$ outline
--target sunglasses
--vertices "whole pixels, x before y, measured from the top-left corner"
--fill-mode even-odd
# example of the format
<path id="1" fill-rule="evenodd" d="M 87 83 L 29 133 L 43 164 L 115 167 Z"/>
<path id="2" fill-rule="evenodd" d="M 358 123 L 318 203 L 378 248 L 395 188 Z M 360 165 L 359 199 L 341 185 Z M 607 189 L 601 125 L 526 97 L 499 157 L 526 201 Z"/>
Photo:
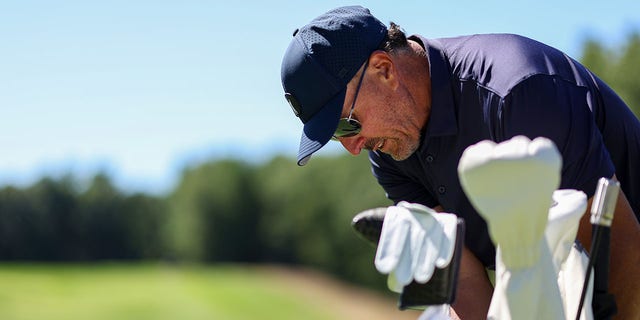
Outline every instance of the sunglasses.
<path id="1" fill-rule="evenodd" d="M 368 59 L 365 63 L 364 68 L 359 80 L 354 97 L 348 118 L 342 118 L 339 120 L 337 128 L 334 133 L 331 139 L 333 140 L 337 140 L 340 138 L 351 137 L 357 135 L 361 130 L 361 126 L 360 122 L 353 118 L 352 116 L 358 95 L 364 76 L 366 70 L 368 65 Z"/>

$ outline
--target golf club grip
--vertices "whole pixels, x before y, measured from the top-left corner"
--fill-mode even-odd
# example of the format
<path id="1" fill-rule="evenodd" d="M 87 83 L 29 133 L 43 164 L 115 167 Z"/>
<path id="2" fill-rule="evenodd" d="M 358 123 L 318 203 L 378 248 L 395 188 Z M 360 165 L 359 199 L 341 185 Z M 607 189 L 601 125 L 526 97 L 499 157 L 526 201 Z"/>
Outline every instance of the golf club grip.
<path id="1" fill-rule="evenodd" d="M 458 218 L 457 223 L 456 239 L 454 251 L 452 259 L 448 266 L 441 269 L 436 267 L 430 280 L 424 284 L 414 281 L 404 287 L 399 299 L 399 310 L 414 309 L 422 310 L 431 305 L 452 304 L 455 299 L 458 275 L 464 238 L 465 226 L 463 219 Z"/>

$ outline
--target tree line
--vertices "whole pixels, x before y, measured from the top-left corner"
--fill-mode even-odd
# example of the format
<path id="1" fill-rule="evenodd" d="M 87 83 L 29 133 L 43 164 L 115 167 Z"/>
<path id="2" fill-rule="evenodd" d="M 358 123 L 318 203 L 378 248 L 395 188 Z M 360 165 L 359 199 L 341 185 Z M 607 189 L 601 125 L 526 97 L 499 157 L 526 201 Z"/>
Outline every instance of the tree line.
<path id="1" fill-rule="evenodd" d="M 84 190 L 71 175 L 60 179 L 44 178 L 30 187 L 20 189 L 9 185 L 0 189 L 0 260 L 39 261 L 55 262 L 66 261 L 132 260 L 211 263 L 224 262 L 259 263 L 281 263 L 311 266 L 363 284 L 380 284 L 372 264 L 375 249 L 352 230 L 350 223 L 353 216 L 362 210 L 390 204 L 370 173 L 367 156 L 316 157 L 306 168 L 298 168 L 293 159 L 277 157 L 264 164 L 250 164 L 234 159 L 216 160 L 184 170 L 180 181 L 173 192 L 165 196 L 153 196 L 141 193 L 127 194 L 117 189 L 106 174 L 97 174 Z"/>
<path id="2" fill-rule="evenodd" d="M 148 260 L 209 263 L 226 262 L 259 263 L 282 263 L 312 266 L 356 283 L 380 287 L 385 282 L 375 271 L 372 263 L 375 249 L 357 236 L 350 226 L 351 218 L 362 210 L 390 204 L 372 176 L 365 154 L 357 157 L 346 155 L 331 157 L 316 157 L 304 168 L 298 168 L 293 159 L 278 156 L 266 163 L 250 164 L 237 159 L 218 159 L 184 169 L 180 180 L 173 191 L 164 196 L 154 196 L 142 193 L 129 194 L 115 188 L 107 174 L 97 174 L 84 189 L 71 175 L 57 179 L 46 177 L 29 187 L 21 188 L 7 186 L 0 188 L 0 261 L 55 261 Z M 581 61 L 616 90 L 636 114 L 640 114 L 640 79 L 634 75 L 640 74 L 640 35 L 632 33 L 625 44 L 615 50 L 604 47 L 595 40 L 586 41 Z"/>

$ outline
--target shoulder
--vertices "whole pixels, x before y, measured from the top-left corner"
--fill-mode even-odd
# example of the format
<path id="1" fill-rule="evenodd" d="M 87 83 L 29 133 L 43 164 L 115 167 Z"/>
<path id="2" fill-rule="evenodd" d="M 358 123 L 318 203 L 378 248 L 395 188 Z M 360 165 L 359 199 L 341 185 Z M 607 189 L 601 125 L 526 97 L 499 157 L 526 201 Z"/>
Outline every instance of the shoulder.
<path id="1" fill-rule="evenodd" d="M 576 62 L 561 51 L 543 43 L 520 35 L 512 34 L 480 34 L 460 37 L 436 39 L 442 44 L 443 51 L 447 57 L 454 75 L 461 81 L 475 81 L 480 85 L 504 96 L 508 94 L 510 90 L 521 82 L 535 75 L 549 75 L 576 80 L 574 72 Z"/>
<path id="2" fill-rule="evenodd" d="M 515 34 L 477 34 L 475 35 L 436 39 L 442 44 L 445 51 L 452 60 L 461 61 L 467 61 L 485 58 L 491 58 L 497 62 L 507 62 L 513 64 L 535 64 L 541 62 L 539 59 L 545 56 L 551 56 L 551 58 L 561 58 L 564 53 L 550 46 L 536 40 L 523 36 Z"/>

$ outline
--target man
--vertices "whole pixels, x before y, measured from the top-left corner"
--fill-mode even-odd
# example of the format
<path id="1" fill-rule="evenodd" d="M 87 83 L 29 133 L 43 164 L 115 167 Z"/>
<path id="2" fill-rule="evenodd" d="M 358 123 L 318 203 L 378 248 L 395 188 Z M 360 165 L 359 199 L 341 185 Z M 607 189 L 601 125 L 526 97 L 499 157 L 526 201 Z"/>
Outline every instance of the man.
<path id="1" fill-rule="evenodd" d="M 305 165 L 312 154 L 332 139 L 337 140 L 352 154 L 357 155 L 364 149 L 369 150 L 374 175 L 391 200 L 420 203 L 440 211 L 452 212 L 465 219 L 467 227 L 454 311 L 463 319 L 485 318 L 493 289 L 484 270 L 494 266 L 495 248 L 488 235 L 486 224 L 469 202 L 460 186 L 456 170 L 461 155 L 466 147 L 485 139 L 500 142 L 518 135 L 534 138 L 542 136 L 552 140 L 561 152 L 563 160 L 560 189 L 579 189 L 592 198 L 599 177 L 618 178 L 622 187 L 612 228 L 610 288 L 616 299 L 621 319 L 631 319 L 640 315 L 640 229 L 637 218 L 640 208 L 640 123 L 611 89 L 583 66 L 556 49 L 520 36 L 503 34 L 479 35 L 442 39 L 427 39 L 418 35 L 407 38 L 400 28 L 392 22 L 389 29 L 362 7 L 342 7 L 327 12 L 295 32 L 282 63 L 282 81 L 286 99 L 304 124 L 298 159 L 298 165 Z M 591 227 L 586 214 L 582 219 L 577 238 L 588 249 L 591 241 Z"/>

